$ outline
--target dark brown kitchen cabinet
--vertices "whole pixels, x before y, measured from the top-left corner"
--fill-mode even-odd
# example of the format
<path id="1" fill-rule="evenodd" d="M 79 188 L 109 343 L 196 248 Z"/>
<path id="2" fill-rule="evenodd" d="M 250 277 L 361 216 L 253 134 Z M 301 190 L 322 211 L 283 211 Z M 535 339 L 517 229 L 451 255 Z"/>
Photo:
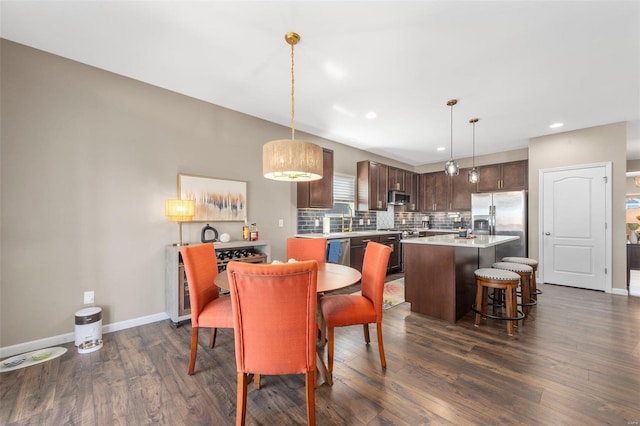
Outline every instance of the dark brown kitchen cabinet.
<path id="1" fill-rule="evenodd" d="M 363 261 L 366 247 L 369 242 L 378 242 L 389 246 L 392 250 L 387 267 L 387 271 L 391 272 L 399 270 L 401 266 L 400 244 L 401 234 L 386 234 L 382 235 L 376 235 L 357 237 L 351 238 L 350 245 L 350 266 L 362 272 Z"/>
<path id="2" fill-rule="evenodd" d="M 405 191 L 405 180 L 406 174 L 405 170 L 394 167 L 388 167 L 388 190 Z"/>
<path id="3" fill-rule="evenodd" d="M 333 196 L 333 151 L 329 149 L 323 148 L 323 176 L 320 180 L 308 182 L 299 182 L 297 185 L 297 208 L 325 208 L 329 209 L 333 208 L 334 203 Z"/>
<path id="4" fill-rule="evenodd" d="M 356 183 L 357 207 L 357 211 L 378 210 L 387 211 L 388 179 L 388 165 L 366 160 L 357 163 L 357 179 Z"/>
<path id="5" fill-rule="evenodd" d="M 375 236 L 357 237 L 351 238 L 350 245 L 350 266 L 356 269 L 362 273 L 362 270 L 364 255 L 367 243 L 372 241 L 375 242 L 380 242 L 380 237 L 376 235 Z"/>
<path id="6" fill-rule="evenodd" d="M 400 240 L 401 234 L 392 234 L 388 235 L 380 235 L 380 243 L 388 246 L 391 248 L 391 252 L 387 267 L 387 272 L 393 272 L 399 270 L 401 267 L 400 244 Z"/>
<path id="7" fill-rule="evenodd" d="M 405 171 L 405 192 L 409 195 L 410 199 L 410 203 L 404 206 L 404 211 L 413 212 L 419 211 L 418 180 L 419 175 L 416 173 L 408 171 Z"/>
<path id="8" fill-rule="evenodd" d="M 449 210 L 449 177 L 443 172 L 431 172 L 433 173 L 420 174 L 419 189 L 420 210 L 424 212 L 445 211 Z"/>
<path id="9" fill-rule="evenodd" d="M 450 210 L 457 211 L 471 211 L 471 195 L 476 189 L 476 184 L 468 182 L 468 174 L 471 169 L 467 168 L 468 169 L 460 169 L 459 175 L 450 177 Z"/>
<path id="10" fill-rule="evenodd" d="M 517 161 L 477 167 L 480 173 L 480 178 L 477 187 L 477 192 L 484 192 L 500 190 L 523 190 L 528 189 L 528 160 Z"/>
<path id="11" fill-rule="evenodd" d="M 630 270 L 640 270 L 640 244 L 627 244 L 627 288 L 629 287 L 630 281 Z"/>

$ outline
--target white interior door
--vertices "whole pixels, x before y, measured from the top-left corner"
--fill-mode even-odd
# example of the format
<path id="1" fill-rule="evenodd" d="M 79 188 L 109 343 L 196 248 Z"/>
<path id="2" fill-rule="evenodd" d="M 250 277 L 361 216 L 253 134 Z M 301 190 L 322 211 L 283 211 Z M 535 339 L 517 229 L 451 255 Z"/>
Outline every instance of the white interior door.
<path id="1" fill-rule="evenodd" d="M 610 177 L 607 165 L 597 165 L 567 169 L 542 171 L 541 214 L 541 234 L 542 263 L 544 282 L 597 290 L 607 290 L 607 264 L 611 248 L 607 246 L 607 209 L 610 204 L 607 200 Z"/>

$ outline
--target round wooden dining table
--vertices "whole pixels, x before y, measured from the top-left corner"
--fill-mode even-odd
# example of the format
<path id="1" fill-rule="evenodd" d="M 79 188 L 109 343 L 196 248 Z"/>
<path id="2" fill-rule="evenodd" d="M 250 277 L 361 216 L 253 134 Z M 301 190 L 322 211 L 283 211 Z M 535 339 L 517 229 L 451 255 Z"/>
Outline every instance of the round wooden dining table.
<path id="1" fill-rule="evenodd" d="M 318 263 L 317 286 L 317 293 L 325 293 L 344 288 L 357 283 L 361 278 L 361 274 L 358 270 L 345 265 L 330 263 Z M 324 379 L 329 385 L 333 385 L 332 375 L 329 373 L 323 358 L 324 342 L 324 330 L 323 330 L 320 344 L 317 345 L 316 352 L 316 365 Z M 214 284 L 218 287 L 226 290 L 230 289 L 228 275 L 225 271 L 218 274 L 214 280 Z M 324 329 L 324 321 L 319 313 L 322 326 Z"/>
<path id="2" fill-rule="evenodd" d="M 317 293 L 324 293 L 336 290 L 355 284 L 361 279 L 361 274 L 358 270 L 345 265 L 329 263 L 318 264 L 317 285 Z M 214 284 L 218 287 L 224 289 L 229 290 L 229 281 L 226 271 L 218 274 L 214 280 Z"/>

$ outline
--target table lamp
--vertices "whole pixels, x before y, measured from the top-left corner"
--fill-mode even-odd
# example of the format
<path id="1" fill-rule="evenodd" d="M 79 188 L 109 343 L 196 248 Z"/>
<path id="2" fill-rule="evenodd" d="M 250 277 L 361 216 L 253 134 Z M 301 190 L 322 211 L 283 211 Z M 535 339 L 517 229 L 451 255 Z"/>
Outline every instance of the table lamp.
<path id="1" fill-rule="evenodd" d="M 167 199 L 165 202 L 165 214 L 168 220 L 170 221 L 179 223 L 179 243 L 175 243 L 174 246 L 179 246 L 188 245 L 188 243 L 182 243 L 182 223 L 191 221 L 195 213 L 195 200 L 183 200 Z"/>

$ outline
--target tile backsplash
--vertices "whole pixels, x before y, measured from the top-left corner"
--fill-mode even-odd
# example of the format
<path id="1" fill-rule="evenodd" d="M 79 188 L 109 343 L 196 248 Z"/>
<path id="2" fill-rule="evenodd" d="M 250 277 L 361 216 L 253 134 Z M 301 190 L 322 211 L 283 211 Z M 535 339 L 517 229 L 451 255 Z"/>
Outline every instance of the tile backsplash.
<path id="1" fill-rule="evenodd" d="M 330 216 L 330 232 L 359 231 L 364 231 L 380 229 L 393 229 L 406 230 L 420 228 L 426 226 L 422 221 L 422 217 L 429 217 L 430 228 L 450 229 L 454 228 L 454 222 L 462 221 L 469 227 L 471 223 L 471 211 L 424 213 L 402 212 L 395 212 L 393 206 L 389 206 L 388 211 L 355 212 L 353 218 L 336 214 L 329 210 L 307 209 L 298 209 L 297 216 L 297 233 L 301 234 L 310 233 L 322 233 L 322 225 L 325 215 Z"/>

